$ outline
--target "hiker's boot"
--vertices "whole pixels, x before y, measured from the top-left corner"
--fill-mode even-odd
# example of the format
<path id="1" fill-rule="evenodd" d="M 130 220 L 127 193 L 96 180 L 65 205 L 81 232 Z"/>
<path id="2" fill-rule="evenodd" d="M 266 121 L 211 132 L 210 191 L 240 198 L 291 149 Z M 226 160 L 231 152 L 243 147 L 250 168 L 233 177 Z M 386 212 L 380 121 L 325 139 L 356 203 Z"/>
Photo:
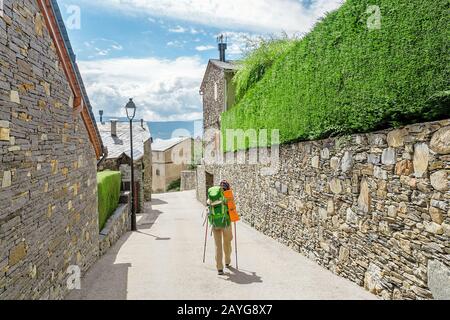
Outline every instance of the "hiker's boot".
<path id="1" fill-rule="evenodd" d="M 231 269 L 232 268 L 231 264 L 227 264 L 226 267 L 227 269 Z"/>
<path id="2" fill-rule="evenodd" d="M 224 275 L 224 271 L 223 270 L 219 270 L 218 273 L 218 275 Z"/>

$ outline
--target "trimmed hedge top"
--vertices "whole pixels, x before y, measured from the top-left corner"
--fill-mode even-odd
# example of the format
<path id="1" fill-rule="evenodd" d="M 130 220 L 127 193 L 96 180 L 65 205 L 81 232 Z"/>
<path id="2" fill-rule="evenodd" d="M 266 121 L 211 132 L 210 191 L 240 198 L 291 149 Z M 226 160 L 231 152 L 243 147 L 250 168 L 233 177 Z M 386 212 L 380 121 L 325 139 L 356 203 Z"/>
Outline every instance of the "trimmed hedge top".
<path id="1" fill-rule="evenodd" d="M 101 231 L 104 227 L 107 221 L 117 208 L 119 203 L 120 198 L 121 184 L 121 173 L 114 171 L 105 171 L 97 173 L 98 195 L 99 227 Z"/>
<path id="2" fill-rule="evenodd" d="M 448 1 L 398 0 L 378 0 L 375 4 L 379 6 L 381 15 L 381 28 L 369 30 L 367 22 L 374 17 L 375 12 L 367 9 L 374 3 L 367 0 L 347 0 L 341 8 L 327 16 L 303 39 L 294 41 L 292 48 L 288 46 L 271 65 L 255 82 L 247 69 L 256 70 L 252 56 L 244 63 L 243 71 L 236 76 L 237 84 L 242 84 L 239 94 L 243 96 L 239 103 L 222 115 L 222 128 L 224 135 L 226 129 L 279 129 L 281 143 L 322 138 L 343 134 L 366 132 L 418 122 L 442 119 L 450 117 L 449 94 L 450 65 L 449 44 L 450 6 Z"/>

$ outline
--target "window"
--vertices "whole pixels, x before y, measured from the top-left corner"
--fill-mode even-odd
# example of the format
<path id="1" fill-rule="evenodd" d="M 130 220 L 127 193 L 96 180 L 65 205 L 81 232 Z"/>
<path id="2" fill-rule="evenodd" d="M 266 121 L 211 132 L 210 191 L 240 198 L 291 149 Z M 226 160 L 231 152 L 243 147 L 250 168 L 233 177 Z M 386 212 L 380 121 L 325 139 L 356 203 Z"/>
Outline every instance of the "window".
<path id="1" fill-rule="evenodd" d="M 218 86 L 217 82 L 214 82 L 214 100 L 217 101 L 218 101 Z"/>
<path id="2" fill-rule="evenodd" d="M 156 176 L 160 176 L 160 170 L 158 169 L 156 169 Z"/>

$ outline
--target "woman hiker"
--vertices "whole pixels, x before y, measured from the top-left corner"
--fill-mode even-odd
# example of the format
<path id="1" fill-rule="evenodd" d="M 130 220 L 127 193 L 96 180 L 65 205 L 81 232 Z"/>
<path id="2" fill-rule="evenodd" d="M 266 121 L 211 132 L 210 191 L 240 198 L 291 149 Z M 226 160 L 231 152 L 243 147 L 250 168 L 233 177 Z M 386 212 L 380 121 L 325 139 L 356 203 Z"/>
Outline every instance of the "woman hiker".
<path id="1" fill-rule="evenodd" d="M 210 219 L 212 222 L 212 227 L 215 243 L 216 261 L 216 265 L 219 275 L 224 275 L 224 261 L 227 268 L 231 268 L 231 262 L 232 246 L 233 234 L 227 206 L 227 201 L 223 196 L 221 201 L 224 203 L 215 206 L 215 202 L 208 198 L 208 205 L 211 209 L 211 211 L 216 212 L 218 210 L 223 212 L 223 208 L 227 208 L 226 211 L 221 219 L 223 221 L 218 220 L 214 218 Z M 231 190 L 230 186 L 228 182 L 224 180 L 220 184 L 220 189 L 222 196 L 224 192 Z"/>

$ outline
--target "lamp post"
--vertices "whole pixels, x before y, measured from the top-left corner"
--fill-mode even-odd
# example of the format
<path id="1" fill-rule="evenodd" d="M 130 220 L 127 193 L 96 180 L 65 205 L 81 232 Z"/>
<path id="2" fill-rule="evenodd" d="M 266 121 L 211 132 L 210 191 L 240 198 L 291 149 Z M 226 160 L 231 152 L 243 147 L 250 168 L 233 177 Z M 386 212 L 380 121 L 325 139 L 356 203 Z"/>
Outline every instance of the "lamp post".
<path id="1" fill-rule="evenodd" d="M 131 97 L 125 108 L 126 109 L 127 117 L 130 122 L 130 142 L 131 150 L 130 148 L 131 164 L 131 188 L 130 186 L 132 203 L 131 209 L 132 211 L 131 223 L 131 227 L 132 231 L 137 231 L 136 214 L 135 201 L 135 197 L 134 174 L 134 170 L 133 147 L 133 120 L 136 114 L 136 106 Z"/>

